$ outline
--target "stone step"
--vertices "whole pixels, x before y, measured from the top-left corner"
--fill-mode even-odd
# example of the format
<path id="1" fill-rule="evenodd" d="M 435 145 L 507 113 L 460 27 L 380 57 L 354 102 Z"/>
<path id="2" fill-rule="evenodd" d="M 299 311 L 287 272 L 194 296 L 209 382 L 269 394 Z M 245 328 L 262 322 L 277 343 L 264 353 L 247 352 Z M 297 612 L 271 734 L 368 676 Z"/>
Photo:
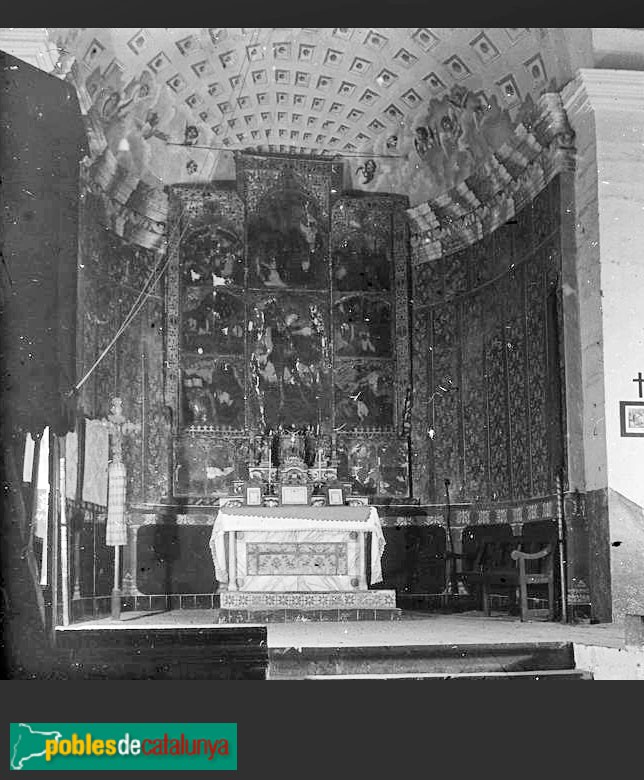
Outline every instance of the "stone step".
<path id="1" fill-rule="evenodd" d="M 56 630 L 56 659 L 57 675 L 66 679 L 248 679 L 266 680 L 267 658 L 267 631 L 265 626 L 164 627 L 134 628 L 122 625 L 118 628 L 88 629 L 79 628 Z"/>
<path id="2" fill-rule="evenodd" d="M 584 670 L 574 670 L 551 670 L 529 671 L 446 674 L 437 673 L 401 674 L 314 675 L 305 677 L 304 680 L 461 680 L 593 680 L 592 673 Z"/>
<path id="3" fill-rule="evenodd" d="M 451 676 L 462 674 L 478 674 L 545 671 L 549 670 L 572 671 L 575 667 L 572 643 L 550 643 L 460 644 L 455 645 L 339 647 L 292 647 L 268 648 L 268 679 L 301 679 L 329 675 L 352 675 L 433 674 Z"/>

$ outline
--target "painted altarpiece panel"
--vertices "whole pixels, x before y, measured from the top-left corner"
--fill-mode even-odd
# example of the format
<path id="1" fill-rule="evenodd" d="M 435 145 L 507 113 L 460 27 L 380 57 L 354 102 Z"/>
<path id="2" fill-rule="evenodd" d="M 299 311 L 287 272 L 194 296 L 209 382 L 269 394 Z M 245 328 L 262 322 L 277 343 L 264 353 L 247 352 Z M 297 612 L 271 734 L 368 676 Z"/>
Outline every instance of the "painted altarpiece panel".
<path id="1" fill-rule="evenodd" d="M 243 478 L 240 460 L 214 443 L 221 434 L 251 443 L 259 436 L 283 426 L 312 431 L 330 446 L 335 430 L 348 431 L 356 441 L 378 432 L 385 436 L 386 466 L 380 451 L 382 471 L 377 487 L 387 495 L 409 496 L 408 439 L 401 431 L 405 398 L 410 385 L 408 304 L 408 259 L 404 215 L 405 199 L 394 196 L 358 197 L 337 194 L 341 186 L 336 162 L 239 154 L 237 158 L 237 182 L 196 187 L 178 186 L 170 189 L 170 263 L 166 294 L 166 402 L 173 411 L 175 492 L 180 496 L 215 497 L 229 490 L 231 482 Z M 378 467 L 376 446 L 366 448 L 371 470 Z M 354 453 L 348 471 L 357 469 Z"/>

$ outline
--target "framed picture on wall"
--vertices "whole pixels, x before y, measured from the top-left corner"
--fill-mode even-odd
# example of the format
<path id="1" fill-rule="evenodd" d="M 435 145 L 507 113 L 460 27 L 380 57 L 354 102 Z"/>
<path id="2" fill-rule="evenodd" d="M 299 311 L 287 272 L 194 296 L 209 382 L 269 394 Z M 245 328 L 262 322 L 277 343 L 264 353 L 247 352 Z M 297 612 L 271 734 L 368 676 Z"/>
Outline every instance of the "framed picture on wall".
<path id="1" fill-rule="evenodd" d="M 644 436 L 644 401 L 634 402 L 628 402 L 622 401 L 620 404 L 620 413 L 621 437 L 640 437 Z"/>

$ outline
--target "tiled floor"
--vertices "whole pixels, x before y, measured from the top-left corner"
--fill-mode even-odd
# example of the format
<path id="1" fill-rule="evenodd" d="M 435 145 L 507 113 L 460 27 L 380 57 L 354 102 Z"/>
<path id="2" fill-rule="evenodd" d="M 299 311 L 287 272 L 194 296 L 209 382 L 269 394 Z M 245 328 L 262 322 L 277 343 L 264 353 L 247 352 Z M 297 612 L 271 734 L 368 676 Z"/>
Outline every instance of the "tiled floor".
<path id="1" fill-rule="evenodd" d="M 530 642 L 571 642 L 602 647 L 620 648 L 624 646 L 624 630 L 621 624 L 567 624 L 542 622 L 522 622 L 517 618 L 505 616 L 485 617 L 480 613 L 464 613 L 451 615 L 411 612 L 405 612 L 401 621 L 320 622 L 308 621 L 268 624 L 268 647 L 304 647 L 463 644 L 484 644 Z M 76 624 L 68 628 L 99 628 L 104 630 L 151 627 L 212 626 L 216 623 L 217 610 L 183 610 L 158 613 L 124 613 L 118 621 L 108 618 Z"/>

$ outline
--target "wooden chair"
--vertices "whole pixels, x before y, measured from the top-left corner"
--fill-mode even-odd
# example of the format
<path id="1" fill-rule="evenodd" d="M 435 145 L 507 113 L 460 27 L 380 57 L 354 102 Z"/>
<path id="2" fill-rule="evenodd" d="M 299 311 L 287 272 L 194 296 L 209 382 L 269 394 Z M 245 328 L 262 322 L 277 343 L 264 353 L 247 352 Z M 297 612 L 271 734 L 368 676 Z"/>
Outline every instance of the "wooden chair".
<path id="1" fill-rule="evenodd" d="M 518 581 L 520 596 L 521 620 L 540 619 L 553 620 L 555 611 L 553 556 L 553 546 L 549 544 L 544 548 L 535 553 L 524 552 L 520 547 L 512 551 L 511 558 L 518 563 Z M 548 599 L 548 608 L 530 607 L 528 588 L 532 585 L 547 585 Z M 539 561 L 538 571 L 528 571 L 529 563 Z"/>
<path id="2" fill-rule="evenodd" d="M 542 536 L 481 536 L 476 541 L 476 552 L 474 558 L 469 557 L 469 567 L 465 556 L 460 556 L 467 567 L 460 575 L 469 586 L 475 586 L 480 592 L 483 612 L 487 616 L 491 615 L 490 597 L 494 589 L 501 588 L 509 593 L 512 606 L 516 606 L 518 593 L 519 610 L 522 621 L 537 619 L 553 620 L 555 613 L 555 595 L 553 541 L 545 542 Z M 547 586 L 548 594 L 548 608 L 531 607 L 530 603 L 533 598 L 528 596 L 528 586 Z"/>
<path id="3" fill-rule="evenodd" d="M 515 537 L 510 535 L 501 537 L 485 536 L 478 538 L 475 557 L 471 562 L 471 568 L 463 572 L 463 578 L 470 587 L 474 586 L 480 591 L 483 612 L 487 616 L 491 615 L 490 596 L 493 588 L 501 588 L 508 592 L 513 604 L 516 604 L 516 594 L 518 583 L 518 569 L 511 557 L 511 552 L 517 547 L 517 541 Z"/>

